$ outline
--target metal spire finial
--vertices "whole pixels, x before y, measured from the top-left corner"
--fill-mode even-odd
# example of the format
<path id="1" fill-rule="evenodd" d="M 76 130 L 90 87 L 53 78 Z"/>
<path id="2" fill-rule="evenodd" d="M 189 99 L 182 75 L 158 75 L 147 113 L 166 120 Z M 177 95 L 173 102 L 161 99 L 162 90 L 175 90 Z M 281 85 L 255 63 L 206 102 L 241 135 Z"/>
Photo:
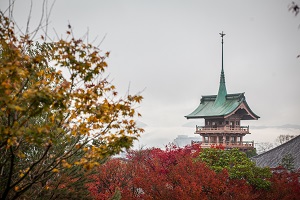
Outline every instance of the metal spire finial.
<path id="1" fill-rule="evenodd" d="M 223 38 L 226 34 L 223 33 L 223 30 L 222 33 L 219 33 L 222 39 L 222 43 L 221 41 L 222 45 L 222 73 L 223 71 L 223 45 L 224 41 L 223 43 Z"/>
<path id="2" fill-rule="evenodd" d="M 219 106 L 223 105 L 226 101 L 226 97 L 227 93 L 225 81 L 225 76 L 223 68 L 223 38 L 225 35 L 222 30 L 222 33 L 219 33 L 222 38 L 222 66 L 220 78 L 220 82 L 218 94 L 216 99 L 214 103 L 215 106 Z"/>
<path id="3" fill-rule="evenodd" d="M 222 45 L 223 43 L 223 38 L 226 34 L 223 33 L 223 30 L 222 33 L 219 33 L 222 38 Z"/>

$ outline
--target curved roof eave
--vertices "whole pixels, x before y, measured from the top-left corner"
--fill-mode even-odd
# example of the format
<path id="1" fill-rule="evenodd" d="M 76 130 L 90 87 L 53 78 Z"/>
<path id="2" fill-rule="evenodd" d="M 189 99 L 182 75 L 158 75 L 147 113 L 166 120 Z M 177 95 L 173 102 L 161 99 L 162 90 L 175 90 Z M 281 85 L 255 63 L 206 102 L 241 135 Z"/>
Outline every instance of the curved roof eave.
<path id="1" fill-rule="evenodd" d="M 192 115 L 200 106 L 201 104 L 197 107 L 195 111 L 194 111 L 190 114 L 186 116 L 184 116 L 188 119 L 206 118 L 217 117 L 225 117 L 229 115 L 231 115 L 231 113 L 233 113 L 238 109 L 242 102 L 240 103 L 232 109 L 223 114 L 219 114 L 205 115 Z"/>
<path id="2" fill-rule="evenodd" d="M 186 115 L 188 116 L 183 116 L 186 117 L 187 119 L 191 119 L 204 118 L 217 117 L 223 117 L 226 115 L 218 115 L 204 116 L 192 116 Z"/>
<path id="3" fill-rule="evenodd" d="M 245 99 L 237 106 L 237 108 L 233 110 L 233 111 L 229 113 L 225 116 L 226 118 L 232 115 L 239 109 L 245 109 L 249 114 L 252 118 L 254 120 L 258 120 L 256 119 L 261 118 L 253 112 L 249 106 Z"/>

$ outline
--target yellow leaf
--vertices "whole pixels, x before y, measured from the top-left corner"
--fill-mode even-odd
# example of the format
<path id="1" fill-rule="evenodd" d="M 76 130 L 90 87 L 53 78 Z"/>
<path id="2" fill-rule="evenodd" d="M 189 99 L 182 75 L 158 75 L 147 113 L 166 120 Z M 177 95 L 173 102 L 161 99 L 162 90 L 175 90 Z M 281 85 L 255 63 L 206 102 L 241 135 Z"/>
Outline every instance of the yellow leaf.
<path id="1" fill-rule="evenodd" d="M 55 167 L 52 171 L 52 172 L 57 173 L 60 171 L 56 168 Z"/>

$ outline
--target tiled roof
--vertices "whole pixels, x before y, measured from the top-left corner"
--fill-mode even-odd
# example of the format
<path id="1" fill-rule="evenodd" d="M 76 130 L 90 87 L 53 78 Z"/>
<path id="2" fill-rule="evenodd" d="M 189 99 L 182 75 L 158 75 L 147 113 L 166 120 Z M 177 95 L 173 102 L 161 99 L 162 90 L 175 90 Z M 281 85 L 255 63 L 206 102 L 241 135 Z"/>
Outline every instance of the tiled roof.
<path id="1" fill-rule="evenodd" d="M 225 98 L 225 102 L 221 103 L 223 104 L 216 103 L 218 99 L 217 96 L 218 95 L 202 96 L 202 98 L 200 104 L 192 113 L 184 117 L 188 118 L 186 119 L 196 118 L 213 117 L 226 116 L 234 112 L 243 104 L 248 112 L 251 114 L 249 115 L 247 114 L 245 119 L 255 119 L 259 118 L 249 107 L 245 99 L 244 93 L 237 93 L 235 94 L 226 94 Z"/>
<path id="2" fill-rule="evenodd" d="M 278 167 L 281 162 L 282 162 L 282 158 L 288 154 L 292 155 L 294 159 L 294 168 L 296 169 L 300 169 L 300 135 L 283 144 L 277 147 L 259 155 L 252 157 L 251 159 L 256 162 L 256 165 L 260 167 L 268 167 L 273 168 Z"/>

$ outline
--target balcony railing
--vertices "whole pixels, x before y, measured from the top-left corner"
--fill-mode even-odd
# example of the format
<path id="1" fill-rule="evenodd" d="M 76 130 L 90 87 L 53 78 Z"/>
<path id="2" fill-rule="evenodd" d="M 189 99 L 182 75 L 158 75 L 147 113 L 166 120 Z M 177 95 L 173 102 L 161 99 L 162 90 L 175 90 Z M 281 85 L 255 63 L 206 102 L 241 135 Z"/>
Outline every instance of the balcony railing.
<path id="1" fill-rule="evenodd" d="M 241 126 L 237 127 L 223 126 L 214 127 L 208 126 L 196 126 L 196 132 L 194 133 L 198 134 L 215 133 L 237 133 L 248 134 L 249 132 L 249 126 Z"/>
<path id="2" fill-rule="evenodd" d="M 254 141 L 250 141 L 236 142 L 230 142 L 226 141 L 225 143 L 209 143 L 206 141 L 198 142 L 200 143 L 202 148 L 208 148 L 214 145 L 221 145 L 225 147 L 226 148 L 247 148 L 251 149 L 254 148 Z"/>

